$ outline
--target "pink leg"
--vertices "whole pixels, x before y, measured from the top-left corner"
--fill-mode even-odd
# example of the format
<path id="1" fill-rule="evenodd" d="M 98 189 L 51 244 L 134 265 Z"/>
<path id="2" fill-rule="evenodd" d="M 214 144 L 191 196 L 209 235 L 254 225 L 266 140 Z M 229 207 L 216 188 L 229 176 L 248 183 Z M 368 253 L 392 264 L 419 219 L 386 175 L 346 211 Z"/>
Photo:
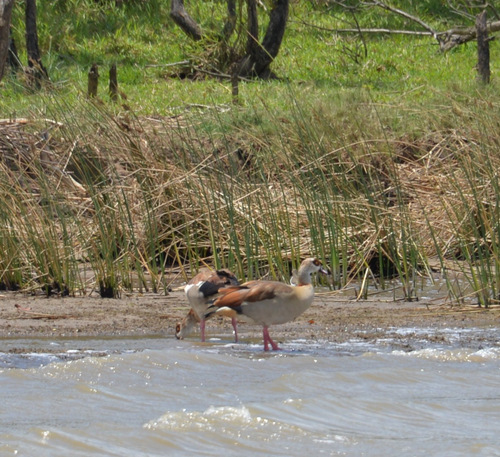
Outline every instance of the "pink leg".
<path id="1" fill-rule="evenodd" d="M 238 342 L 237 322 L 236 318 L 233 317 L 232 320 L 232 324 L 234 331 L 235 338 L 235 342 Z"/>
<path id="2" fill-rule="evenodd" d="M 205 319 L 201 319 L 200 322 L 200 328 L 201 338 L 201 342 L 205 342 Z"/>
<path id="3" fill-rule="evenodd" d="M 269 350 L 269 344 L 271 345 L 273 350 L 280 350 L 280 349 L 276 343 L 272 340 L 269 334 L 268 327 L 264 326 L 263 329 L 264 346 L 264 350 L 267 351 Z"/>

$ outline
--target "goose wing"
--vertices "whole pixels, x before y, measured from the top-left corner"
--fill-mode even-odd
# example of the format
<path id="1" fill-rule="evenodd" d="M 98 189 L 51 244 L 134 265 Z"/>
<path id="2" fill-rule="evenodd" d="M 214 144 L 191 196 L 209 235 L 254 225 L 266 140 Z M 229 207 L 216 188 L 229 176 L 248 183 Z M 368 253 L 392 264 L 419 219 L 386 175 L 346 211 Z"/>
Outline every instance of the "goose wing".
<path id="1" fill-rule="evenodd" d="M 213 306 L 218 307 L 227 307 L 235 309 L 240 307 L 244 302 L 249 303 L 255 303 L 273 299 L 277 297 L 281 297 L 285 299 L 292 295 L 294 290 L 293 287 L 283 283 L 272 281 L 250 281 L 238 286 L 230 286 L 223 289 L 219 290 L 220 296 L 214 301 Z"/>

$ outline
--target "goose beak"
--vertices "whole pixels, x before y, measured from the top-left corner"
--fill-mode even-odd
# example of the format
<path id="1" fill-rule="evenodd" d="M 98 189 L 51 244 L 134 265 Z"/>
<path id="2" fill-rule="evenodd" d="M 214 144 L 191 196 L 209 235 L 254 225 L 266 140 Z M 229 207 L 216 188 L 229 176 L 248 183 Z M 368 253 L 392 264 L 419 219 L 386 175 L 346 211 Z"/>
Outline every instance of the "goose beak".
<path id="1" fill-rule="evenodd" d="M 311 259 L 314 266 L 318 268 L 316 271 L 319 273 L 326 275 L 330 275 L 331 274 L 329 270 L 323 267 L 323 265 L 316 257 L 315 259 Z"/>
<path id="2" fill-rule="evenodd" d="M 318 273 L 320 273 L 326 275 L 331 275 L 331 272 L 327 269 L 322 266 L 321 266 L 319 270 L 318 269 Z"/>

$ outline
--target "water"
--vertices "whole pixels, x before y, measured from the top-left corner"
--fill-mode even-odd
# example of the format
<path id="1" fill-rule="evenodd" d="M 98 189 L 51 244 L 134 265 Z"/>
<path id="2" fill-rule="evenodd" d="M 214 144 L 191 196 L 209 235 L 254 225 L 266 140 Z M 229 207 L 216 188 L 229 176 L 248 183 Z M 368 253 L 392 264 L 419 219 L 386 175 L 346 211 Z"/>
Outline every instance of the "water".
<path id="1" fill-rule="evenodd" d="M 0 346 L 5 352 L 11 346 L 40 344 L 36 354 L 0 354 L 0 456 L 211 456 L 301 456 L 314 455 L 337 456 L 500 456 L 500 346 L 468 348 L 461 345 L 461 331 L 450 329 L 441 343 L 422 344 L 420 349 L 407 352 L 385 340 L 368 342 L 355 340 L 344 344 L 303 340 L 287 341 L 282 352 L 264 354 L 259 341 L 235 345 L 225 341 L 213 341 L 206 344 L 155 338 L 142 339 L 1 341 Z M 423 338 L 418 329 L 400 329 L 416 339 Z"/>

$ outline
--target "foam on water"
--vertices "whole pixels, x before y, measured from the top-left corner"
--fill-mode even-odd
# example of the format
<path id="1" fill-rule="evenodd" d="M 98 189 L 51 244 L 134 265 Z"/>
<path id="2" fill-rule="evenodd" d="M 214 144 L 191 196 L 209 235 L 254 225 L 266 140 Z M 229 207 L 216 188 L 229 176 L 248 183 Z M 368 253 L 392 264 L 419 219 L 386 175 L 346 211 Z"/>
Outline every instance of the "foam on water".
<path id="1" fill-rule="evenodd" d="M 271 455 L 288 451 L 288 455 L 303 455 L 306 450 L 303 446 L 304 442 L 312 443 L 315 453 L 319 454 L 330 453 L 332 444 L 340 443 L 343 447 L 352 445 L 354 441 L 341 434 L 318 432 L 286 421 L 264 416 L 268 411 L 257 406 L 212 406 L 203 411 L 189 411 L 169 412 L 157 419 L 144 424 L 144 428 L 154 432 L 163 434 L 180 447 L 186 446 L 186 435 L 192 434 L 203 438 L 204 444 L 209 445 L 215 441 L 221 441 L 227 445 L 224 452 L 228 454 L 228 449 L 236 447 L 244 454 L 250 450 L 252 454 Z M 295 401 L 289 400 L 282 403 L 285 409 Z"/>
<path id="2" fill-rule="evenodd" d="M 252 417 L 249 410 L 243 406 L 238 407 L 230 406 L 221 406 L 217 407 L 211 406 L 203 412 L 193 411 L 189 411 L 169 412 L 157 419 L 144 424 L 144 428 L 151 429 L 158 429 L 183 430 L 189 429 L 193 430 L 200 429 L 217 429 L 224 424 L 229 424 L 234 427 L 240 427 L 247 426 L 252 423 Z"/>
<path id="3" fill-rule="evenodd" d="M 276 357 L 303 356 L 357 356 L 369 353 L 392 353 L 397 356 L 402 355 L 440 360 L 469 361 L 494 360 L 499 358 L 500 344 L 498 340 L 498 330 L 494 328 L 482 329 L 475 328 L 465 329 L 446 328 L 442 329 L 424 328 L 413 328 L 390 328 L 375 339 L 359 337 L 343 342 L 301 339 L 288 340 L 281 344 L 281 351 L 264 353 L 260 339 L 244 341 L 240 343 L 226 342 L 217 338 L 213 338 L 203 344 L 196 341 L 179 343 L 175 342 L 177 350 L 183 352 L 228 355 L 260 361 Z M 139 352 L 148 349 L 148 341 L 152 348 L 164 348 L 169 340 L 161 339 L 124 340 L 114 339 L 84 341 L 88 348 L 75 350 L 74 345 L 81 345 L 80 340 L 45 343 L 51 348 L 51 352 L 21 353 L 0 352 L 0 370 L 15 368 L 27 369 L 39 367 L 58 362 L 69 362 L 88 357 L 102 357 L 130 352 Z M 470 340 L 487 342 L 484 348 L 474 348 L 467 345 Z M 39 344 L 43 350 L 43 342 L 27 341 L 29 345 Z M 60 353 L 53 350 L 60 348 Z"/>
<path id="4" fill-rule="evenodd" d="M 0 369 L 11 368 L 26 369 L 40 367 L 57 362 L 67 362 L 81 359 L 87 357 L 100 357 L 108 355 L 108 351 L 92 350 L 86 350 L 84 351 L 74 350 L 60 353 L 24 353 L 20 354 L 0 353 Z"/>
<path id="5" fill-rule="evenodd" d="M 431 360 L 450 362 L 466 362 L 483 363 L 489 361 L 496 361 L 500 360 L 500 348 L 489 348 L 476 350 L 466 349 L 427 348 L 408 352 L 398 350 L 392 352 L 393 355 L 405 357 L 416 357 Z"/>

